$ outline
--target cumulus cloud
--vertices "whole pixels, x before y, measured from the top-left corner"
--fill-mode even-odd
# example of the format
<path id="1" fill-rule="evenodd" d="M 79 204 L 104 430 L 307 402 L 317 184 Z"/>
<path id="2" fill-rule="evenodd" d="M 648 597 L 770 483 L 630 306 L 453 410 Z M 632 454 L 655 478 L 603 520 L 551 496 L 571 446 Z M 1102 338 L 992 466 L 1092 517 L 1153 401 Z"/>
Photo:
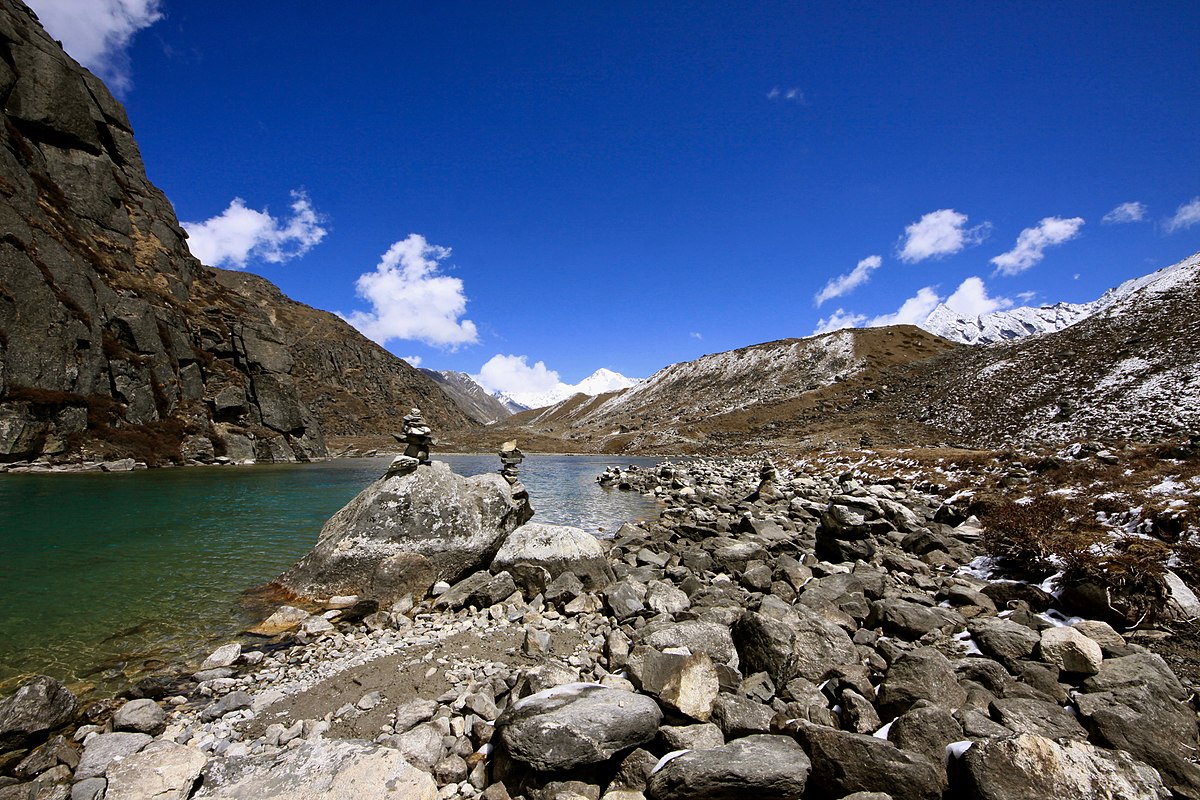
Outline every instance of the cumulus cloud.
<path id="1" fill-rule="evenodd" d="M 827 318 L 821 318 L 813 331 L 814 335 L 826 333 L 846 328 L 861 327 L 868 318 L 864 315 L 846 311 L 839 308 Z"/>
<path id="2" fill-rule="evenodd" d="M 992 258 L 991 262 L 996 268 L 993 274 L 1012 276 L 1022 273 L 1041 261 L 1044 257 L 1044 252 L 1047 247 L 1061 244 L 1077 237 L 1084 223 L 1083 219 L 1078 217 L 1072 218 L 1048 217 L 1041 220 L 1038 226 L 1024 229 L 1019 235 L 1015 247 L 1011 250 Z M 1198 198 L 1198 212 L 1200 212 L 1200 198 Z"/>
<path id="3" fill-rule="evenodd" d="M 462 280 L 441 274 L 441 263 L 451 255 L 451 249 L 429 244 L 423 236 L 414 233 L 392 245 L 382 257 L 374 271 L 363 274 L 356 281 L 356 293 L 372 306 L 371 312 L 355 311 L 342 317 L 366 336 L 382 345 L 393 339 L 418 341 L 453 350 L 460 346 L 478 342 L 477 328 L 471 320 L 459 320 L 465 312 L 467 300 Z"/>
<path id="4" fill-rule="evenodd" d="M 50 35 L 61 42 L 65 50 L 76 60 L 102 78 L 115 94 L 123 94 L 131 87 L 129 59 L 127 49 L 136 33 L 163 18 L 160 0 L 27 0 Z"/>
<path id="5" fill-rule="evenodd" d="M 314 209 L 307 195 L 302 191 L 292 191 L 291 217 L 275 218 L 265 208 L 261 211 L 246 207 L 243 198 L 235 198 L 223 213 L 202 222 L 181 222 L 187 232 L 189 250 L 204 264 L 243 270 L 251 258 L 271 263 L 282 263 L 305 254 L 323 239 L 327 232 L 323 216 Z"/>
<path id="6" fill-rule="evenodd" d="M 544 361 L 537 361 L 531 367 L 525 355 L 506 355 L 496 354 L 481 367 L 479 374 L 470 377 L 490 392 L 503 392 L 515 395 L 539 394 L 553 391 L 562 385 L 559 373 L 546 367 Z"/>
<path id="7" fill-rule="evenodd" d="M 1184 229 L 1200 223 L 1200 195 L 1180 206 L 1172 217 L 1166 221 L 1165 226 L 1167 232 L 1172 233 L 1178 230 Z"/>
<path id="8" fill-rule="evenodd" d="M 947 307 L 965 317 L 976 317 L 995 311 L 1009 308 L 1013 306 L 1013 301 L 1004 297 L 993 297 L 989 295 L 982 279 L 975 275 L 964 280 L 955 291 L 943 302 Z"/>
<path id="9" fill-rule="evenodd" d="M 825 286 L 814 298 L 817 306 L 821 305 L 827 300 L 847 294 L 870 279 L 871 272 L 880 267 L 882 261 L 880 256 L 873 255 L 860 260 L 852 271 L 829 280 Z"/>
<path id="10" fill-rule="evenodd" d="M 423 359 L 419 356 L 414 355 L 412 356 L 406 356 L 400 357 L 407 363 L 414 368 L 419 367 Z"/>
<path id="11" fill-rule="evenodd" d="M 1116 224 L 1138 222 L 1144 220 L 1147 208 L 1143 203 L 1135 201 L 1120 204 L 1103 216 L 1102 222 L 1106 224 Z"/>
<path id="12" fill-rule="evenodd" d="M 966 247 L 983 241 L 990 231 L 990 223 L 985 222 L 972 228 L 966 228 L 968 216 L 952 209 L 942 209 L 923 215 L 918 221 L 906 226 L 903 242 L 898 254 L 900 259 L 907 263 L 915 263 L 930 258 L 937 258 L 958 253 Z"/>
<path id="13" fill-rule="evenodd" d="M 924 321 L 941 300 L 933 287 L 922 287 L 916 295 L 906 300 L 896 312 L 877 316 L 870 320 L 867 327 L 880 327 L 889 325 L 914 324 Z"/>

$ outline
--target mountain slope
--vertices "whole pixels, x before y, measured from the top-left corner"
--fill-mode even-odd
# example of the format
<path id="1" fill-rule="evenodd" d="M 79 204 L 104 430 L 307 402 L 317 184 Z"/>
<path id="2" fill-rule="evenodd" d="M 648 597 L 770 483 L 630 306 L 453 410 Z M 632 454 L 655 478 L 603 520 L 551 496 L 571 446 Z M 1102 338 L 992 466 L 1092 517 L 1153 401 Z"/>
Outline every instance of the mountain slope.
<path id="1" fill-rule="evenodd" d="M 466 373 L 451 371 L 437 371 L 423 368 L 419 371 L 437 384 L 466 416 L 478 423 L 488 425 L 511 416 L 514 411 L 506 404 L 489 393 Z"/>
<path id="2" fill-rule="evenodd" d="M 1062 330 L 1083 320 L 1133 295 L 1146 286 L 1170 280 L 1173 274 L 1187 271 L 1197 256 L 1192 257 L 1144 276 L 1133 278 L 1107 291 L 1094 301 L 1080 304 L 1064 303 L 1034 307 L 1029 306 L 997 311 L 978 316 L 961 315 L 944 304 L 939 304 L 919 326 L 935 334 L 951 340 L 968 344 L 987 344 Z"/>

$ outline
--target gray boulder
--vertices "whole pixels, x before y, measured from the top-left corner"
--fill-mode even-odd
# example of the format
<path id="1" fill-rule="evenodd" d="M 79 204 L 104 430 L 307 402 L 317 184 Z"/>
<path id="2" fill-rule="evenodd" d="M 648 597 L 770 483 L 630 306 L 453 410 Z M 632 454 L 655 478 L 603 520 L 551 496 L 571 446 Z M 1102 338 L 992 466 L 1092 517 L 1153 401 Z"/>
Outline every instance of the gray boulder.
<path id="1" fill-rule="evenodd" d="M 75 779 L 80 780 L 103 776 L 111 763 L 122 760 L 141 750 L 153 741 L 151 736 L 143 733 L 125 732 L 99 734 L 88 741 L 75 771 Z"/>
<path id="2" fill-rule="evenodd" d="M 19 748 L 71 720 L 79 705 L 74 695 L 59 682 L 47 676 L 39 676 L 22 685 L 14 694 L 0 702 L 0 751 Z"/>
<path id="3" fill-rule="evenodd" d="M 130 731 L 154 735 L 162 732 L 166 726 L 166 713 L 154 700 L 142 698 L 129 701 L 119 709 L 113 716 L 113 727 L 120 731 Z"/>
<path id="4" fill-rule="evenodd" d="M 735 655 L 735 647 L 729 627 L 715 622 L 696 620 L 689 620 L 653 629 L 639 638 L 642 642 L 658 650 L 682 647 L 686 648 L 693 654 L 701 652 L 705 653 L 718 663 L 728 664 Z"/>
<path id="5" fill-rule="evenodd" d="M 878 701 L 881 719 L 891 719 L 902 714 L 918 701 L 925 700 L 951 710 L 961 707 L 967 698 L 966 692 L 959 686 L 952 664 L 939 652 L 931 648 L 920 648 L 897 659 L 891 666 L 880 688 Z"/>
<path id="6" fill-rule="evenodd" d="M 967 628 L 983 653 L 1007 665 L 1013 665 L 1019 660 L 1029 657 L 1041 641 L 1038 632 L 1018 623 L 995 617 L 981 617 L 972 620 Z"/>
<path id="7" fill-rule="evenodd" d="M 858 664 L 859 655 L 851 639 L 844 630 L 815 612 L 803 606 L 795 606 L 784 619 L 778 619 L 754 612 L 744 612 L 732 627 L 732 635 L 744 673 L 767 672 L 777 686 L 782 686 L 796 676 L 819 682 L 835 666 Z"/>
<path id="8" fill-rule="evenodd" d="M 935 763 L 920 755 L 904 752 L 888 741 L 871 736 L 846 732 L 801 721 L 787 723 L 783 731 L 793 734 L 807 753 L 812 763 L 812 771 L 805 794 L 806 800 L 834 800 L 856 792 L 887 792 L 897 800 L 939 800 L 945 787 L 945 770 L 940 762 Z"/>
<path id="9" fill-rule="evenodd" d="M 203 784 L 193 798 L 237 798 L 306 800 L 435 800 L 438 796 L 436 783 L 431 775 L 412 766 L 398 750 L 358 740 L 327 740 L 323 739 L 286 750 L 283 754 L 220 759 L 210 762 L 203 771 Z"/>
<path id="10" fill-rule="evenodd" d="M 108 782 L 105 800 L 184 800 L 190 796 L 207 758 L 200 750 L 168 741 L 155 741 L 125 759 L 111 762 L 106 771 Z"/>
<path id="11" fill-rule="evenodd" d="M 519 700 L 496 721 L 495 737 L 512 758 L 542 772 L 570 769 L 579 766 L 604 762 L 620 751 L 640 745 L 654 739 L 663 714 L 654 700 L 647 696 L 592 684 L 574 683 L 546 690 Z"/>
<path id="12" fill-rule="evenodd" d="M 1055 741 L 1033 734 L 1023 734 L 1012 738 L 975 743 L 964 755 L 962 764 L 964 777 L 963 796 L 972 800 L 1027 800 L 1031 798 L 1055 798 L 1059 800 L 1163 800 L 1170 796 L 1157 772 L 1152 768 L 1135 760 L 1126 753 L 1107 751 L 1079 741 Z"/>
<path id="13" fill-rule="evenodd" d="M 774 735 L 754 735 L 711 749 L 690 751 L 673 758 L 650 777 L 646 795 L 653 800 L 740 800 L 749 796 L 761 800 L 790 800 L 802 796 L 812 766 L 803 749 L 790 737 Z"/>
<path id="14" fill-rule="evenodd" d="M 491 571 L 511 570 L 521 564 L 537 566 L 545 569 L 553 579 L 565 572 L 574 574 L 588 591 L 596 591 L 616 580 L 599 540 L 579 528 L 529 522 L 510 532 L 492 561 Z"/>
<path id="15" fill-rule="evenodd" d="M 422 597 L 437 580 L 454 581 L 489 564 L 506 536 L 533 515 L 527 499 L 515 499 L 508 483 L 496 473 L 465 478 L 452 473 L 444 463 L 438 462 L 402 475 L 381 478 L 369 486 L 325 523 L 314 549 L 277 580 L 283 586 L 303 598 L 355 594 L 387 604 L 406 594 Z"/>

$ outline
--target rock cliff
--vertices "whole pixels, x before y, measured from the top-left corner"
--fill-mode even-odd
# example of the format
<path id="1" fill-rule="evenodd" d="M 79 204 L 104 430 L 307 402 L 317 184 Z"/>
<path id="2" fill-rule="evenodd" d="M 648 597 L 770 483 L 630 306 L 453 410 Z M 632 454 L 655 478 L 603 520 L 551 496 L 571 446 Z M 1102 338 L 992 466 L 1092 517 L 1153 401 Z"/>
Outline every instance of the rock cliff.
<path id="1" fill-rule="evenodd" d="M 435 422 L 451 428 L 469 424 L 430 382 L 332 317 L 295 304 L 250 277 L 204 268 L 188 251 L 185 235 L 168 200 L 147 178 L 126 112 L 97 78 L 74 62 L 41 28 L 35 15 L 17 0 L 0 0 L 0 342 L 0 463 L 45 457 L 58 461 L 131 457 L 155 464 L 226 457 L 264 461 L 306 460 L 326 454 L 323 423 L 339 434 L 361 424 L 382 434 L 393 423 L 385 407 L 421 403 Z"/>

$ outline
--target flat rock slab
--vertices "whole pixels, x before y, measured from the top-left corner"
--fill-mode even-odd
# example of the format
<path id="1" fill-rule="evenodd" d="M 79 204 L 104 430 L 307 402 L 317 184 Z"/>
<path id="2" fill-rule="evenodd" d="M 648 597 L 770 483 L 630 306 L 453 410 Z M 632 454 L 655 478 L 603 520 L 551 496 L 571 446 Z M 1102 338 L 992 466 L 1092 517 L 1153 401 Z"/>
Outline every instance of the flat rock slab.
<path id="1" fill-rule="evenodd" d="M 521 699 L 496 721 L 496 735 L 513 759 L 545 772 L 604 762 L 620 751 L 646 743 L 655 737 L 663 716 L 658 704 L 650 697 L 623 690 L 604 687 L 597 684 L 574 683 L 545 690 Z"/>
<path id="2" fill-rule="evenodd" d="M 105 800 L 185 800 L 190 796 L 196 781 L 207 760 L 206 756 L 199 750 L 167 741 L 156 741 L 134 754 L 122 760 L 111 763 L 106 772 L 108 783 Z"/>
<path id="3" fill-rule="evenodd" d="M 771 735 L 756 735 L 743 738 L 717 748 L 685 752 L 669 760 L 650 777 L 646 795 L 653 800 L 740 800 L 745 797 L 760 800 L 790 800 L 802 796 L 811 768 L 811 762 L 801 747 L 791 737 Z"/>
<path id="4" fill-rule="evenodd" d="M 547 570 L 552 579 L 568 571 L 577 576 L 588 590 L 595 591 L 603 588 L 615 580 L 604 550 L 596 537 L 576 527 L 529 522 L 510 532 L 492 562 L 492 571 L 510 570 L 520 564 L 539 566 Z"/>
<path id="5" fill-rule="evenodd" d="M 141 750 L 153 741 L 153 737 L 145 733 L 129 732 L 118 732 L 97 735 L 87 743 L 75 772 L 75 779 L 80 780 L 103 776 L 111 763 L 122 760 Z"/>
<path id="6" fill-rule="evenodd" d="M 203 785 L 193 798 L 230 798 L 264 800 L 283 798 L 290 800 L 436 800 L 438 793 L 433 777 L 411 765 L 398 750 L 356 740 L 318 740 L 276 755 L 217 759 L 209 763 L 203 770 Z"/>

